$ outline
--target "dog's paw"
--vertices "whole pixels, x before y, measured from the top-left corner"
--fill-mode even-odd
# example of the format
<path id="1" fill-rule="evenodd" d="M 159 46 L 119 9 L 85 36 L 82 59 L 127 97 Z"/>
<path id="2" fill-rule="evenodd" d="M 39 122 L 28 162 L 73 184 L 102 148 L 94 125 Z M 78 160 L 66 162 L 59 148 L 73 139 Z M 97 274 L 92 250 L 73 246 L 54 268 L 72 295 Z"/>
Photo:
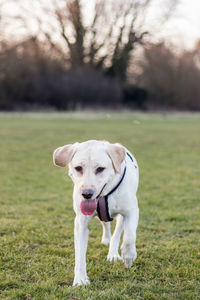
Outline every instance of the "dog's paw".
<path id="1" fill-rule="evenodd" d="M 107 260 L 111 262 L 114 262 L 118 260 L 122 260 L 121 256 L 118 254 L 108 254 L 107 256 Z"/>
<path id="2" fill-rule="evenodd" d="M 102 238 L 101 243 L 105 245 L 109 245 L 110 241 L 110 238 Z"/>
<path id="3" fill-rule="evenodd" d="M 137 252 L 136 252 L 132 255 L 122 255 L 122 259 L 124 263 L 126 268 L 130 268 L 135 260 L 136 260 L 137 256 Z"/>
<path id="4" fill-rule="evenodd" d="M 73 282 L 73 286 L 74 286 L 89 285 L 90 283 L 90 281 L 88 277 L 86 276 L 84 277 L 75 277 Z"/>

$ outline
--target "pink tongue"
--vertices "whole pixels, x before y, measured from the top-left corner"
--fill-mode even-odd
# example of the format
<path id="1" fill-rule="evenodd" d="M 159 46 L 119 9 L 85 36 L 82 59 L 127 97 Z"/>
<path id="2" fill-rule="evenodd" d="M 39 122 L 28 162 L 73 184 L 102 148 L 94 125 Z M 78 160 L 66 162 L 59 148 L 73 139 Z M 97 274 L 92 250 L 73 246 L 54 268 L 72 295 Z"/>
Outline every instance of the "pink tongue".
<path id="1" fill-rule="evenodd" d="M 81 212 L 85 215 L 92 215 L 97 207 L 97 200 L 95 199 L 93 200 L 82 200 L 80 204 Z"/>

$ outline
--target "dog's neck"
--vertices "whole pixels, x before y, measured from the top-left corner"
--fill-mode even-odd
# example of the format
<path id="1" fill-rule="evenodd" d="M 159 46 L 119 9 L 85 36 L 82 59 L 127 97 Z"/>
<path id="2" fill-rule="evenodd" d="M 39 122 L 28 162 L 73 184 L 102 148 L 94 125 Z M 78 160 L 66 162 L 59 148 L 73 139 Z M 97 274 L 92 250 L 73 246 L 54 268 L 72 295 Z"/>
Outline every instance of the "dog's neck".
<path id="1" fill-rule="evenodd" d="M 122 175 L 124 171 L 124 169 L 126 165 L 125 161 L 123 161 L 121 165 L 121 172 L 119 173 L 115 173 L 106 184 L 101 194 L 102 197 L 106 196 L 109 192 L 113 190 L 114 188 L 118 183 L 119 182 Z"/>

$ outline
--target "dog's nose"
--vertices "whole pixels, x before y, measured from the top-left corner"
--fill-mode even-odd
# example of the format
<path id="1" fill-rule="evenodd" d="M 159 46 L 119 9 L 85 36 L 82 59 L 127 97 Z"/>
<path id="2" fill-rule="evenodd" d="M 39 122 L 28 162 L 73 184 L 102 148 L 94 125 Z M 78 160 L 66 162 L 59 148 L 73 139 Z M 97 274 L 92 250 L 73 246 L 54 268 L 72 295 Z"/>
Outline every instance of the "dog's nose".
<path id="1" fill-rule="evenodd" d="M 92 189 L 82 189 L 81 193 L 82 191 L 82 196 L 86 199 L 91 199 L 94 193 L 94 190 Z"/>

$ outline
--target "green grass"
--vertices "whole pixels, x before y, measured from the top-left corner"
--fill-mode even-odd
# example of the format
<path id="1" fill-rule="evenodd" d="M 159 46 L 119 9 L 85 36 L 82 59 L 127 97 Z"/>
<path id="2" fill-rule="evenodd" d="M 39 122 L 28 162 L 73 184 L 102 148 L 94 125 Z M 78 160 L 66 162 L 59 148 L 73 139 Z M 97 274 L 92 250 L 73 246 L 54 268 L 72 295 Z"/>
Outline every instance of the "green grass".
<path id="1" fill-rule="evenodd" d="M 34 117 L 5 115 L 0 115 L 0 230 L 0 299 L 9 299 L 129 299 L 200 299 L 199 283 L 200 251 L 199 245 L 200 233 L 199 225 L 200 215 L 199 207 L 200 193 L 200 115 L 192 116 L 177 115 L 173 116 L 129 114 L 112 115 L 100 116 L 95 120 L 91 116 L 83 118 L 63 118 L 38 115 Z M 140 166 L 140 186 L 138 194 L 140 211 L 140 219 L 137 235 L 137 244 L 138 258 L 131 269 L 126 270 L 122 262 L 111 264 L 105 260 L 108 248 L 100 244 L 101 236 L 101 224 L 95 218 L 90 225 L 90 233 L 87 257 L 87 269 L 92 285 L 85 287 L 72 287 L 74 262 L 73 227 L 72 191 L 73 187 L 65 169 L 55 167 L 52 163 L 52 151 L 60 145 L 94 138 L 122 143 L 134 153 Z"/>

